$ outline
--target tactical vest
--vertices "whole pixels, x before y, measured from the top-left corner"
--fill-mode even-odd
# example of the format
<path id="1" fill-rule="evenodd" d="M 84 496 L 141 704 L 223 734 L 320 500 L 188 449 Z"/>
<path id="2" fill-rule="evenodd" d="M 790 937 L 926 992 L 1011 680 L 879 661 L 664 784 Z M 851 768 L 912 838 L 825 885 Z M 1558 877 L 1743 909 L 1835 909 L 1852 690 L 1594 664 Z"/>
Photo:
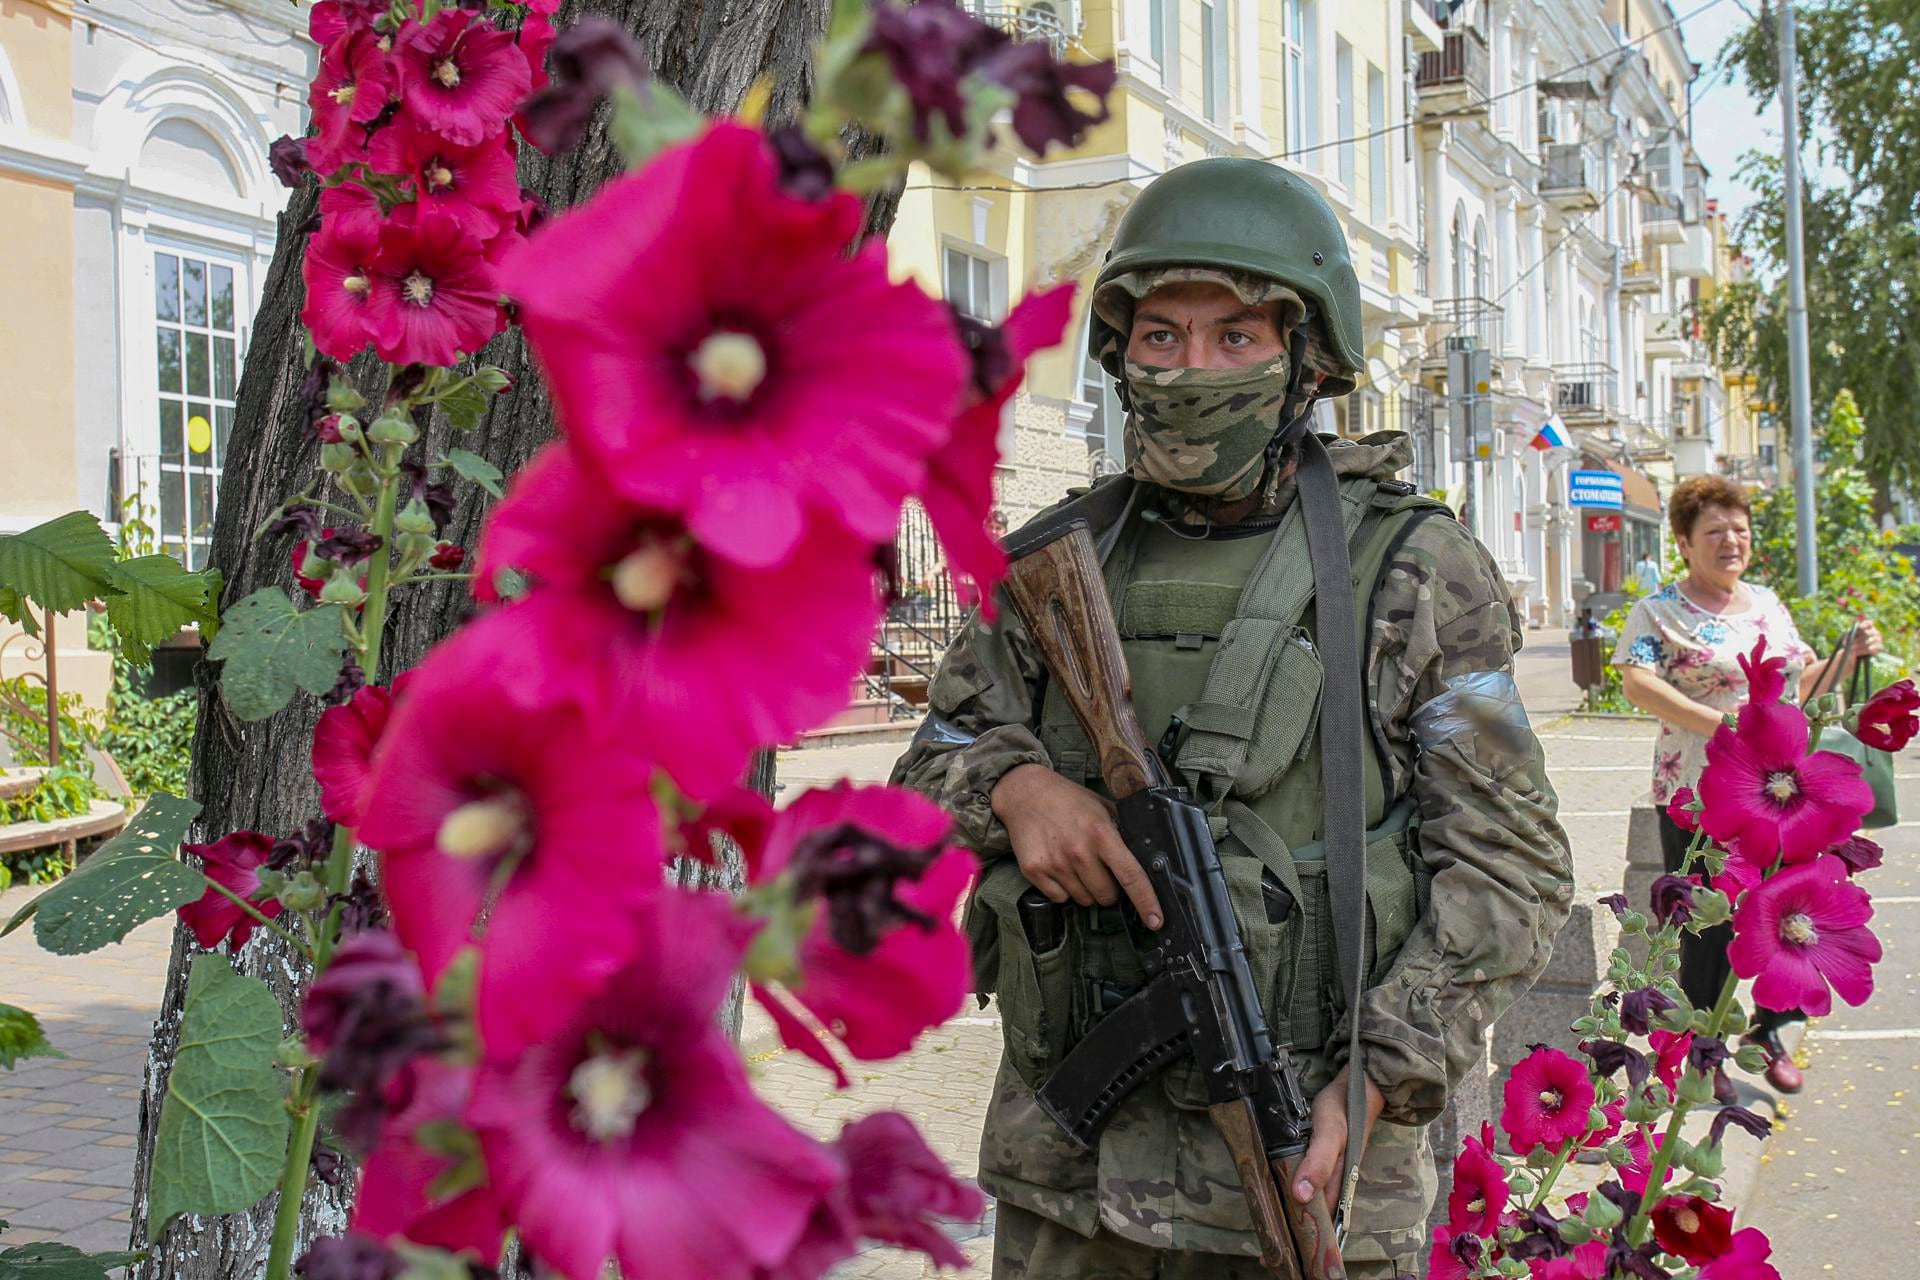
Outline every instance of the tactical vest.
<path id="1" fill-rule="evenodd" d="M 1209 814 L 1249 959 L 1276 1040 L 1317 1058 L 1345 1004 L 1338 979 L 1322 844 L 1318 725 L 1322 670 L 1314 639 L 1313 583 L 1300 505 L 1296 500 L 1268 532 L 1187 542 L 1174 529 L 1128 517 L 1103 566 L 1131 676 L 1134 704 L 1150 742 L 1166 736 L 1177 772 Z M 1091 1023 L 1144 980 L 1118 909 L 1068 908 L 1060 944 L 1037 955 L 1021 922 L 1017 896 L 1028 887 L 1011 858 L 989 868 L 969 909 L 980 992 L 998 990 L 1010 1062 L 1030 1087 L 1039 1083 Z M 1414 849 L 1415 808 L 1410 798 L 1389 797 L 1381 734 L 1369 725 L 1375 749 L 1365 755 L 1364 776 L 1353 780 L 1366 794 L 1367 987 L 1386 974 L 1424 905 L 1426 873 Z M 1361 476 L 1342 479 L 1340 490 L 1355 584 L 1357 634 L 1367 647 L 1373 587 L 1387 557 L 1419 517 L 1445 507 L 1395 482 Z M 1062 696 L 1048 688 L 1037 729 L 1056 771 L 1103 793 L 1095 756 Z M 1206 1092 L 1189 1065 L 1181 1060 L 1167 1070 L 1166 1088 L 1177 1103 L 1203 1104 Z"/>

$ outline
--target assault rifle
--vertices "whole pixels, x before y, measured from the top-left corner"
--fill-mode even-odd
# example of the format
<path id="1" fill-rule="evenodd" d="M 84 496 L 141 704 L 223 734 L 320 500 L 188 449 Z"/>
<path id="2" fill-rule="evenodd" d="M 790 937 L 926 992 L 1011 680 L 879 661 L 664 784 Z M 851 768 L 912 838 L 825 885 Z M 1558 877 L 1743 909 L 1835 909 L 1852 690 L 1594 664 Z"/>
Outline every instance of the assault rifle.
<path id="1" fill-rule="evenodd" d="M 1288 1048 L 1273 1042 L 1263 1013 L 1206 816 L 1170 778 L 1134 715 L 1124 657 L 1086 521 L 1073 520 L 1022 532 L 1009 541 L 1008 594 L 1041 658 L 1097 753 L 1104 782 L 1116 802 L 1118 831 L 1149 877 L 1165 915 L 1164 928 L 1149 932 L 1129 906 L 1124 913 L 1147 979 L 1143 986 L 1098 1020 L 1036 1092 L 1040 1105 L 1078 1145 L 1088 1148 L 1117 1104 L 1162 1066 L 1184 1054 L 1194 1058 L 1208 1089 L 1210 1115 L 1230 1150 L 1244 1190 L 1267 1270 L 1286 1280 L 1322 1280 L 1341 1273 L 1339 1234 L 1321 1196 L 1304 1206 L 1290 1193 L 1311 1135 L 1311 1112 Z"/>

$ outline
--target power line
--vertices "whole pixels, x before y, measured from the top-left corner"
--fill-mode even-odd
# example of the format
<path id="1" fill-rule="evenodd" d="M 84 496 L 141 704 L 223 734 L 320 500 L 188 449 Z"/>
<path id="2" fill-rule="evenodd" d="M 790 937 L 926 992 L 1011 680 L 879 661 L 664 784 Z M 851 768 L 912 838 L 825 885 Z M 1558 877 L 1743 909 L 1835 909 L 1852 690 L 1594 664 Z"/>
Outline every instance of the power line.
<path id="1" fill-rule="evenodd" d="M 1338 147 L 1397 134 L 1418 125 L 1478 117 L 1485 107 L 1634 49 L 1657 36 L 1680 28 L 1683 23 L 1718 6 L 1726 0 L 1705 0 L 1701 5 L 1668 23 L 1586 59 L 1556 70 L 1552 76 L 1540 76 L 1483 98 L 1478 106 L 1437 113 L 1384 126 L 1365 133 L 1332 139 L 1259 157 L 1266 162 L 1293 159 Z M 1158 170 L 1147 173 L 1043 187 L 1014 186 L 988 183 L 908 183 L 905 191 L 991 192 L 1034 195 L 1097 189 L 1162 176 L 1167 170 Z"/>

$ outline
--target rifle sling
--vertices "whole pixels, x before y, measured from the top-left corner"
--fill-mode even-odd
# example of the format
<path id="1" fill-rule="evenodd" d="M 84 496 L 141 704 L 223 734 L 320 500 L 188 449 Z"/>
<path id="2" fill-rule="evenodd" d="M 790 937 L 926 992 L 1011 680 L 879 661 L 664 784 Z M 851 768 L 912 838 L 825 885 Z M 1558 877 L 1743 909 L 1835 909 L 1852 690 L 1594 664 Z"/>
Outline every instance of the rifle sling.
<path id="1" fill-rule="evenodd" d="M 1364 793 L 1352 780 L 1363 776 L 1367 706 L 1362 690 L 1360 637 L 1356 636 L 1354 590 L 1337 477 L 1325 443 L 1309 429 L 1298 433 L 1298 497 L 1307 532 L 1324 678 L 1320 734 L 1326 872 L 1340 978 L 1347 997 L 1350 1037 L 1348 1065 L 1348 1132 L 1335 1219 L 1343 1234 L 1357 1179 L 1358 1165 L 1366 1132 L 1366 1095 L 1360 1029 L 1366 919 Z"/>

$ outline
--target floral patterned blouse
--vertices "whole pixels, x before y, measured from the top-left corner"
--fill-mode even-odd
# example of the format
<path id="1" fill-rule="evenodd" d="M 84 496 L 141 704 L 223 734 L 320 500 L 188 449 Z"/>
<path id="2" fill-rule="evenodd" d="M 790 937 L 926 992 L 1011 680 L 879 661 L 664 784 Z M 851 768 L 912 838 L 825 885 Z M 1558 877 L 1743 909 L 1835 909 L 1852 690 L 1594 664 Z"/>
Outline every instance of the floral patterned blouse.
<path id="1" fill-rule="evenodd" d="M 1752 606 L 1741 613 L 1713 613 L 1690 600 L 1671 582 L 1634 604 L 1618 638 L 1612 658 L 1613 665 L 1647 668 L 1688 698 L 1717 710 L 1733 711 L 1746 699 L 1747 681 L 1736 659 L 1750 652 L 1762 634 L 1768 639 L 1768 656 L 1785 655 L 1788 696 L 1797 696 L 1800 674 L 1818 656 L 1803 643 L 1789 613 L 1772 590 L 1746 582 Z M 1652 785 L 1653 802 L 1663 806 L 1678 788 L 1696 786 L 1705 762 L 1706 738 L 1662 722 L 1654 753 Z"/>

